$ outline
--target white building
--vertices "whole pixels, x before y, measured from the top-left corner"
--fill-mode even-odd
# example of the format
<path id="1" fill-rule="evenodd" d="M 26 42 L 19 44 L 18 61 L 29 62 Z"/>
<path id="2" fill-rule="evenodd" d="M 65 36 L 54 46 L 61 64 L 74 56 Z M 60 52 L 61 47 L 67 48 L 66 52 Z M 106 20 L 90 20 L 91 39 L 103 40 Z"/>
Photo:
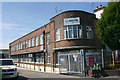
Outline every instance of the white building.
<path id="1" fill-rule="evenodd" d="M 100 15 L 103 13 L 105 7 L 101 5 L 100 4 L 100 8 L 99 9 L 98 5 L 94 11 L 94 15 L 95 14 L 97 19 L 99 19 L 103 16 Z"/>

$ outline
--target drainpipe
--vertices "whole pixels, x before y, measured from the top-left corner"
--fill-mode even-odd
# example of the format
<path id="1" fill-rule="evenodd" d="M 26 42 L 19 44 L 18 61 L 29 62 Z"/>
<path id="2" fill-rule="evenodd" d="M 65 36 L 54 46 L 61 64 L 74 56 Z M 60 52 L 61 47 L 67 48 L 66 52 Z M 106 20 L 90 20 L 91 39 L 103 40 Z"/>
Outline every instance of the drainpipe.
<path id="1" fill-rule="evenodd" d="M 45 51 L 46 53 L 45 48 L 45 29 L 43 32 L 43 47 L 44 59 L 44 73 L 46 71 L 45 58 Z"/>

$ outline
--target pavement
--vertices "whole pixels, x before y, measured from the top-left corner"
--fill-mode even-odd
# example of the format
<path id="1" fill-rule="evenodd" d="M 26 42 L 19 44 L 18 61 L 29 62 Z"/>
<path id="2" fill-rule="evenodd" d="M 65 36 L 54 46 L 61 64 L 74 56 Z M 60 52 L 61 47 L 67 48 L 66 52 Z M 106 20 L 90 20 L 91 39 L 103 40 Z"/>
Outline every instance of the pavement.
<path id="1" fill-rule="evenodd" d="M 63 80 L 68 80 L 66 79 L 71 80 L 120 80 L 120 76 L 111 76 L 105 77 L 95 78 L 87 76 L 88 77 L 83 77 L 71 75 L 66 75 L 55 73 L 49 73 L 37 71 L 32 70 L 24 68 L 22 68 L 18 67 L 19 76 L 17 80 L 47 80 L 45 79 L 50 80 L 55 80 L 53 79 L 60 80 L 62 79 Z"/>

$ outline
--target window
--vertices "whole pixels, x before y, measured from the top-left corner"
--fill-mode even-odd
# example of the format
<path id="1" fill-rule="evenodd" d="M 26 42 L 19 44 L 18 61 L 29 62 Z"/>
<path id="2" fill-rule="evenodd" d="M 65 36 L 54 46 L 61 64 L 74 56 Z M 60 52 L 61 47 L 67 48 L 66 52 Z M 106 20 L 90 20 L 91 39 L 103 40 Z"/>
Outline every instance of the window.
<path id="1" fill-rule="evenodd" d="M 90 26 L 86 26 L 87 32 L 87 39 L 93 39 L 93 31 L 91 27 Z"/>
<path id="2" fill-rule="evenodd" d="M 36 56 L 36 62 L 39 62 L 39 53 L 37 53 Z"/>
<path id="3" fill-rule="evenodd" d="M 28 40 L 29 42 L 29 46 L 27 47 L 31 47 L 30 39 Z"/>
<path id="4" fill-rule="evenodd" d="M 50 44 L 50 33 L 47 33 L 47 44 Z"/>
<path id="5" fill-rule="evenodd" d="M 25 48 L 27 48 L 27 39 L 25 43 Z"/>
<path id="6" fill-rule="evenodd" d="M 43 65 L 44 61 L 44 53 L 41 53 L 40 56 L 40 63 L 42 63 Z"/>
<path id="7" fill-rule="evenodd" d="M 20 46 L 21 42 L 19 42 L 19 49 L 20 51 Z"/>
<path id="8" fill-rule="evenodd" d="M 32 38 L 32 48 L 34 45 L 34 38 Z"/>
<path id="9" fill-rule="evenodd" d="M 21 50 L 22 48 L 22 41 L 21 43 Z"/>
<path id="10" fill-rule="evenodd" d="M 59 40 L 60 40 L 60 28 L 56 29 L 56 41 Z"/>
<path id="11" fill-rule="evenodd" d="M 66 26 L 68 27 L 64 27 L 64 39 L 66 39 L 69 38 L 67 39 L 74 38 L 82 38 L 82 26 Z"/>
<path id="12" fill-rule="evenodd" d="M 23 41 L 22 44 L 22 49 L 25 49 L 25 41 Z"/>
<path id="13" fill-rule="evenodd" d="M 50 52 L 50 33 L 47 33 L 47 49 L 48 59 L 48 63 L 51 63 Z"/>
<path id="14" fill-rule="evenodd" d="M 40 35 L 40 45 L 44 44 L 43 43 L 43 35 L 44 34 Z"/>
<path id="15" fill-rule="evenodd" d="M 28 54 L 26 54 L 26 62 L 28 62 Z"/>
<path id="16" fill-rule="evenodd" d="M 38 37 L 36 35 L 36 46 L 38 46 Z"/>

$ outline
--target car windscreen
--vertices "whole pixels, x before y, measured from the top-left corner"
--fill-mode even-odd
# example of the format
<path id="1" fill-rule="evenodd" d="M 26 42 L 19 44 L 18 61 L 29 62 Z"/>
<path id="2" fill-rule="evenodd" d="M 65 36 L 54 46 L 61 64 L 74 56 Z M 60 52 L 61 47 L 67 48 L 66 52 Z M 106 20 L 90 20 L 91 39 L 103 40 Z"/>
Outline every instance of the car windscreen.
<path id="1" fill-rule="evenodd" d="M 2 62 L 0 60 L 0 63 L 3 63 L 1 64 L 0 65 L 2 66 L 7 65 L 14 65 L 12 60 L 2 60 Z"/>

